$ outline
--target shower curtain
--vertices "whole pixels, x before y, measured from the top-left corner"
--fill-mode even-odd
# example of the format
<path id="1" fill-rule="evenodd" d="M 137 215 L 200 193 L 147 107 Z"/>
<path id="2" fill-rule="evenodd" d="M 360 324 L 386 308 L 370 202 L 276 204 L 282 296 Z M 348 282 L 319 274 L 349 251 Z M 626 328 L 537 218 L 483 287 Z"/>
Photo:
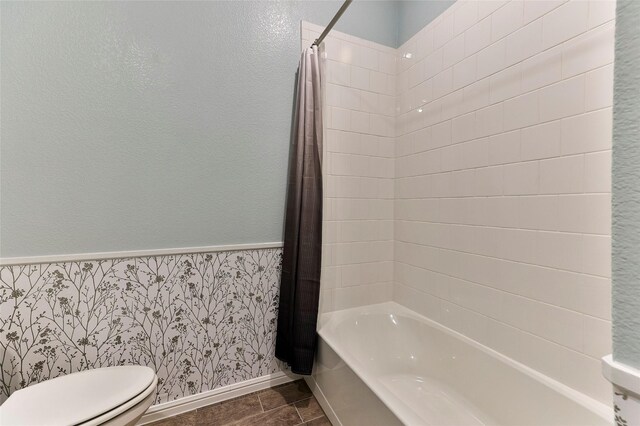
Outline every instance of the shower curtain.
<path id="1" fill-rule="evenodd" d="M 322 129 L 320 60 L 317 45 L 303 51 L 299 64 L 287 193 L 285 231 L 275 356 L 288 364 L 293 372 L 299 374 L 311 374 L 316 344 L 316 330 L 320 285 L 322 220 Z"/>

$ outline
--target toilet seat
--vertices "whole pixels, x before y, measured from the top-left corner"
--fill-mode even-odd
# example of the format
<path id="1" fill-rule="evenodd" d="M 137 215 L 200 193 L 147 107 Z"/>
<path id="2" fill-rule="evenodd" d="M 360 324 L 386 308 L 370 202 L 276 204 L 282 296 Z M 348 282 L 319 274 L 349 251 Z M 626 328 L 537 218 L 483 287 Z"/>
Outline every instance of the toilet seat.
<path id="1" fill-rule="evenodd" d="M 0 423 L 7 426 L 20 425 L 83 425 L 91 426 L 107 423 L 135 408 L 140 409 L 141 402 L 148 402 L 149 398 L 153 399 L 157 383 L 157 377 L 151 368 L 140 366 L 122 366 L 88 370 L 59 377 L 14 392 L 0 408 Z"/>

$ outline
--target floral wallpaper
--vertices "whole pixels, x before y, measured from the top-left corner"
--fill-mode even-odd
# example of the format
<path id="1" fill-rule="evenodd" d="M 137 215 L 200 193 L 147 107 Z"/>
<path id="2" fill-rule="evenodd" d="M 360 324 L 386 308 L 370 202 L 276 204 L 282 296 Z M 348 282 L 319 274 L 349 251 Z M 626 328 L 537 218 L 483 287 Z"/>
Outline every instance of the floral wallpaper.
<path id="1" fill-rule="evenodd" d="M 159 377 L 156 404 L 278 371 L 274 351 L 281 258 L 281 248 L 228 252 L 222 252 L 0 267 L 0 402 L 5 400 L 13 391 L 44 380 L 77 371 L 115 365 L 140 364 L 154 368 Z"/>
<path id="2" fill-rule="evenodd" d="M 615 426 L 627 426 L 640 425 L 640 399 L 637 395 L 618 386 L 614 386 L 614 394 L 613 398 L 614 406 L 614 418 Z"/>

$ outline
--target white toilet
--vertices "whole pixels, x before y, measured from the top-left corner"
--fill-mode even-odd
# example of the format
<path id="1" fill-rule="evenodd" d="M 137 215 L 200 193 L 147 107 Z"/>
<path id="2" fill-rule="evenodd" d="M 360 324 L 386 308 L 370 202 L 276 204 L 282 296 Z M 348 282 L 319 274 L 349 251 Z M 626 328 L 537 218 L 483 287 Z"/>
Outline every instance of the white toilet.
<path id="1" fill-rule="evenodd" d="M 150 368 L 142 366 L 117 366 L 84 371 L 66 375 L 24 388 L 13 393 L 0 408 L 0 425 L 5 426 L 34 426 L 39 425 L 56 426 L 81 425 L 85 426 L 102 425 L 117 426 L 134 425 L 153 403 L 158 380 L 154 371 Z"/>

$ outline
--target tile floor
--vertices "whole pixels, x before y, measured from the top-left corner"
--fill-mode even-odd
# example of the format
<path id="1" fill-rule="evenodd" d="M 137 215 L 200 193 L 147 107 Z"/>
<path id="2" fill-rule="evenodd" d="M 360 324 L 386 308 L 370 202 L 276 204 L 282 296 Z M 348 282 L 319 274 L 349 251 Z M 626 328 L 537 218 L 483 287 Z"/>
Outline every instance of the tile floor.
<path id="1" fill-rule="evenodd" d="M 284 426 L 304 425 L 313 426 L 332 426 L 320 406 L 303 380 L 296 381 L 204 407 L 150 424 L 149 426 L 224 426 L 230 425 L 239 426 L 251 426 L 255 425 Z"/>

